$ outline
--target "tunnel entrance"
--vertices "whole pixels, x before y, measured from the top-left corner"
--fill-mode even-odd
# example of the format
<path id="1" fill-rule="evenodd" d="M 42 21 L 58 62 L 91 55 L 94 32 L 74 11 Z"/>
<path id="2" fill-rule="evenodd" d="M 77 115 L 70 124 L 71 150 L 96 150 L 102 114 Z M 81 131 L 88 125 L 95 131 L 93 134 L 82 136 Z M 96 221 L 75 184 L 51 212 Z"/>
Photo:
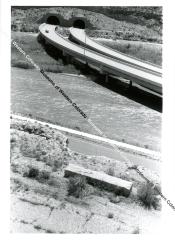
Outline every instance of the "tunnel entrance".
<path id="1" fill-rule="evenodd" d="M 60 25 L 60 21 L 59 21 L 58 17 L 54 16 L 49 16 L 47 19 L 47 23 L 53 25 Z"/>
<path id="2" fill-rule="evenodd" d="M 77 19 L 79 20 L 75 20 L 73 24 L 73 27 L 76 28 L 85 29 L 85 22 L 83 20 Z"/>

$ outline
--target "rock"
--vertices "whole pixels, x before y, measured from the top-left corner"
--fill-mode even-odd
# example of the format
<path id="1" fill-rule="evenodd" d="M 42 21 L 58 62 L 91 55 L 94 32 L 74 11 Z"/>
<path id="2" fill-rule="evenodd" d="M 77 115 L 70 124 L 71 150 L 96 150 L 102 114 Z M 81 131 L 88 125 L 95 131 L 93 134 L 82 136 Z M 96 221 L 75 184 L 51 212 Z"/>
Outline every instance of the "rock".
<path id="1" fill-rule="evenodd" d="M 115 204 L 120 202 L 121 200 L 119 196 L 114 197 L 113 195 L 111 198 L 110 196 L 110 202 L 115 203 Z"/>

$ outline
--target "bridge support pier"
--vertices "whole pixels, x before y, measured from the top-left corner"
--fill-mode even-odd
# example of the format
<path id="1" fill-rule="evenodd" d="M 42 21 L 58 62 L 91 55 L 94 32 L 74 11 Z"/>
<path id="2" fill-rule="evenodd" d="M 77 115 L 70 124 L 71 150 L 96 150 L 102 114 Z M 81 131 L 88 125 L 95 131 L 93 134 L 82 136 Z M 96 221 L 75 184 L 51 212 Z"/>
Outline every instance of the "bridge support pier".
<path id="1" fill-rule="evenodd" d="M 49 43 L 46 39 L 45 41 L 45 45 L 49 45 Z"/>
<path id="2" fill-rule="evenodd" d="M 132 81 L 130 79 L 129 84 L 129 88 L 133 87 L 132 86 Z"/>
<path id="3" fill-rule="evenodd" d="M 65 51 L 63 50 L 62 54 L 64 55 L 62 56 L 66 56 L 67 55 Z"/>
<path id="4" fill-rule="evenodd" d="M 67 57 L 67 62 L 72 64 L 72 58 L 69 54 Z"/>
<path id="5" fill-rule="evenodd" d="M 65 60 L 67 64 L 71 63 L 72 59 L 73 58 L 69 55 L 64 51 L 63 50 L 63 54 L 62 52 L 64 59 L 65 57 Z"/>
<path id="6" fill-rule="evenodd" d="M 105 76 L 105 83 L 108 83 L 109 81 L 109 77 L 108 72 Z"/>

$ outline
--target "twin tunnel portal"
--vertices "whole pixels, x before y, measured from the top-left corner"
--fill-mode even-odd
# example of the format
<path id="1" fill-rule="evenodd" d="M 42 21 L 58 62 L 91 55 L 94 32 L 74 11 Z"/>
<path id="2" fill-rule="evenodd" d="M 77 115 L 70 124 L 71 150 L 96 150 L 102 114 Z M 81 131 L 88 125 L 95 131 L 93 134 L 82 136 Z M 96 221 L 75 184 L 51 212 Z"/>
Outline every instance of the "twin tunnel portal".
<path id="1" fill-rule="evenodd" d="M 81 19 L 74 19 L 76 20 L 72 21 L 72 27 L 76 28 L 85 29 L 86 26 L 85 21 L 84 21 Z M 46 19 L 46 23 L 48 24 L 55 25 L 60 25 L 60 21 L 58 17 L 56 16 L 50 16 Z"/>

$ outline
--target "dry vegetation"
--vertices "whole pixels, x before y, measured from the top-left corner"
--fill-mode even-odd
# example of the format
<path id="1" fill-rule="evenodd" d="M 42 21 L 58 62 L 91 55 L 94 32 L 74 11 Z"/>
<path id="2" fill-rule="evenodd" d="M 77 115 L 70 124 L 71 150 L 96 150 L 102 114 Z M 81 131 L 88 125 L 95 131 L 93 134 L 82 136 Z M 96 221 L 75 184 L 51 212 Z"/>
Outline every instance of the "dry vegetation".
<path id="1" fill-rule="evenodd" d="M 71 7 L 57 7 L 53 8 L 12 8 L 12 31 L 33 32 L 37 32 L 40 21 L 43 15 L 49 12 L 56 12 L 63 16 L 66 19 L 79 15 L 86 17 L 88 21 L 92 24 L 94 28 L 99 30 L 91 34 L 97 37 L 102 37 L 109 38 L 114 37 L 119 39 L 134 40 L 138 40 L 156 42 L 161 42 L 161 31 L 162 27 L 161 20 L 161 8 L 149 8 L 144 7 L 137 10 L 129 7 L 127 8 L 121 8 L 120 11 L 120 19 L 117 19 L 116 14 L 112 13 L 109 13 L 109 9 L 102 12 L 100 8 L 94 12 L 90 9 L 82 9 Z M 119 9 L 112 7 L 110 10 L 115 11 L 119 11 Z M 135 22 L 131 21 L 134 16 Z"/>
<path id="2" fill-rule="evenodd" d="M 104 157 L 96 157 L 84 155 L 70 151 L 67 138 L 56 130 L 50 128 L 36 123 L 31 123 L 12 119 L 11 128 L 11 160 L 12 172 L 20 174 L 24 177 L 34 179 L 40 182 L 46 182 L 52 185 L 51 183 L 53 179 L 51 180 L 55 173 L 63 176 L 64 169 L 70 162 L 81 166 L 85 168 L 106 173 L 112 176 L 118 177 L 133 182 L 134 187 L 142 188 L 144 181 L 133 169 L 128 169 L 126 163 Z M 86 192 L 91 192 L 91 189 L 85 187 L 87 184 L 85 178 L 74 178 L 70 181 L 69 188 L 69 192 L 78 197 L 79 196 L 86 195 Z M 159 177 L 154 173 L 145 169 L 142 169 L 143 174 L 155 184 L 159 186 Z M 143 190 L 144 194 L 148 191 Z"/>
<path id="3" fill-rule="evenodd" d="M 90 7 L 91 6 L 87 7 L 80 7 L 83 9 L 103 14 L 111 18 L 122 21 L 126 21 L 132 23 L 141 25 L 146 26 L 149 28 L 153 29 L 158 32 L 161 33 L 162 29 L 162 8 L 160 7 L 150 7 L 152 6 L 146 7 L 137 6 L 133 7 L 119 7 L 115 6 L 111 7 L 106 6 L 94 7 L 96 6 Z"/>
<path id="4" fill-rule="evenodd" d="M 61 57 L 56 59 L 48 54 L 43 52 L 45 51 L 42 46 L 37 40 L 37 36 L 27 33 L 18 33 L 14 32 L 13 34 L 12 32 L 12 36 L 22 49 L 26 50 L 25 51 L 35 62 L 37 64 L 41 67 L 46 71 L 55 72 L 61 72 L 78 73 L 78 72 L 73 65 L 69 66 L 67 65 L 65 66 Z M 27 61 L 22 54 L 17 51 L 13 45 L 12 46 L 11 51 L 12 55 L 11 60 L 11 65 L 14 67 L 22 68 L 27 69 L 31 69 L 33 68 L 32 64 Z"/>
<path id="5" fill-rule="evenodd" d="M 162 46 L 159 44 L 147 44 L 142 42 L 132 41 L 121 41 L 123 40 L 109 41 L 99 40 L 100 43 L 123 53 L 137 58 L 160 66 L 162 65 Z"/>
<path id="6" fill-rule="evenodd" d="M 155 196 L 149 189 L 144 187 L 143 180 L 137 177 L 135 172 L 129 171 L 128 175 L 126 167 L 123 163 L 105 158 L 88 156 L 69 151 L 67 138 L 59 132 L 43 125 L 12 119 L 11 122 L 11 190 L 12 196 L 15 202 L 12 202 L 13 209 L 12 222 L 12 231 L 17 232 L 28 232 L 67 233 L 87 232 L 101 233 L 100 229 L 95 229 L 90 225 L 88 229 L 85 228 L 86 224 L 92 220 L 92 224 L 96 221 L 100 220 L 100 225 L 103 224 L 103 232 L 107 231 L 117 233 L 131 233 L 136 234 L 140 233 L 140 229 L 134 225 L 132 219 L 135 215 L 134 208 L 138 208 L 146 214 L 142 204 L 150 209 L 150 214 L 157 214 L 151 207 L 159 209 L 158 199 L 156 200 Z M 69 162 L 97 171 L 106 172 L 111 175 L 120 177 L 124 179 L 132 180 L 135 186 L 140 186 L 140 191 L 138 197 L 125 198 L 114 193 L 106 191 L 99 186 L 92 186 L 88 184 L 85 177 L 80 177 L 76 176 L 68 178 L 64 178 L 64 170 Z M 144 170 L 144 174 L 151 179 L 151 174 Z M 116 224 L 120 222 L 118 218 L 121 218 L 122 224 L 116 228 Z M 152 174 L 152 180 L 157 182 L 154 174 Z M 124 211 L 122 215 L 118 215 L 119 211 L 121 212 L 121 207 Z M 128 218 L 129 211 L 132 211 L 132 217 Z M 62 220 L 54 223 L 55 217 Z M 99 208 L 103 208 L 103 212 L 99 212 Z M 62 226 L 62 221 L 68 222 Z M 80 225 L 83 219 L 84 224 Z M 128 217 L 123 218 L 123 214 Z M 47 218 L 43 218 L 46 214 Z M 78 229 L 74 228 L 78 225 Z M 81 226 L 82 230 L 78 230 Z"/>

